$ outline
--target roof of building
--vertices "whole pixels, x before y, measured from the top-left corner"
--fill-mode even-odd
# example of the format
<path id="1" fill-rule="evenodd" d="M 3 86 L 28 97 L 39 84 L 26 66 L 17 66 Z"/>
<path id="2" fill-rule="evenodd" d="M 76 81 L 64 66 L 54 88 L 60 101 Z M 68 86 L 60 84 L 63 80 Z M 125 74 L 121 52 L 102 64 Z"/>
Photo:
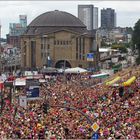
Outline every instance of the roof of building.
<path id="1" fill-rule="evenodd" d="M 77 28 L 71 27 L 28 27 L 25 33 L 23 34 L 26 35 L 32 35 L 45 34 L 49 34 L 61 31 L 67 31 L 75 33 L 82 34 L 88 31 L 87 30 L 86 28 L 82 28 L 78 27 Z"/>
<path id="2" fill-rule="evenodd" d="M 86 35 L 90 36 L 94 36 L 90 33 L 89 33 L 85 25 L 76 17 L 69 13 L 61 11 L 56 10 L 54 11 L 47 12 L 43 14 L 42 14 L 36 18 L 31 22 L 27 28 L 27 29 L 23 35 L 23 36 L 26 35 L 30 36 L 39 35 L 49 34 L 61 31 L 65 31 L 72 32 L 77 34 L 81 34 L 86 33 Z"/>
<path id="3" fill-rule="evenodd" d="M 86 26 L 76 17 L 69 13 L 62 11 L 54 10 L 56 11 L 52 11 L 44 13 L 40 15 L 32 21 L 29 25 L 31 27 L 55 27 L 53 26 L 58 27 L 65 27 L 63 26 L 68 27 L 85 27 L 86 29 Z"/>

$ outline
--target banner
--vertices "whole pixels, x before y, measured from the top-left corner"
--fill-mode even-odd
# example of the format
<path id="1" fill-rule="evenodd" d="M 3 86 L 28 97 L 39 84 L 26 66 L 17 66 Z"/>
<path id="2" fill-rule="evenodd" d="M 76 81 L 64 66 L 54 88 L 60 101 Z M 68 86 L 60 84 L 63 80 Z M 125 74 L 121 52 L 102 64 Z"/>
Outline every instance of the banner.
<path id="1" fill-rule="evenodd" d="M 93 61 L 94 59 L 94 54 L 92 53 L 88 53 L 87 56 L 87 61 Z"/>
<path id="2" fill-rule="evenodd" d="M 27 97 L 25 96 L 19 96 L 19 105 L 25 108 L 27 107 Z"/>
<path id="3" fill-rule="evenodd" d="M 37 75 L 39 73 L 36 71 L 25 71 L 24 75 L 25 73 L 25 76 L 30 76 Z"/>
<path id="4" fill-rule="evenodd" d="M 13 80 L 13 85 L 18 86 L 25 86 L 26 84 L 26 78 L 16 78 L 14 82 Z"/>
<path id="5" fill-rule="evenodd" d="M 125 86 L 130 86 L 136 79 L 136 77 L 134 76 L 132 77 L 125 82 L 124 81 L 122 85 Z"/>
<path id="6" fill-rule="evenodd" d="M 121 79 L 121 77 L 119 76 L 117 77 L 111 81 L 107 82 L 106 81 L 106 85 L 111 85 L 115 83 Z"/>
<path id="7" fill-rule="evenodd" d="M 39 97 L 39 86 L 29 86 L 31 87 L 27 88 L 26 93 L 27 94 L 27 98 L 33 98 L 34 99 Z"/>

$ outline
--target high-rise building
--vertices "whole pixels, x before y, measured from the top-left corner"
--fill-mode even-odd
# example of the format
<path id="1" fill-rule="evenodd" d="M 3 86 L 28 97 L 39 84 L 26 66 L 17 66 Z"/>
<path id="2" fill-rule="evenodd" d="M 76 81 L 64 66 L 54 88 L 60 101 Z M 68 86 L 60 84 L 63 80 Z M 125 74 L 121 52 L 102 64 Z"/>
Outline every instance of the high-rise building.
<path id="1" fill-rule="evenodd" d="M 19 15 L 20 23 L 22 27 L 27 27 L 27 16 L 25 15 Z"/>
<path id="2" fill-rule="evenodd" d="M 15 36 L 22 35 L 26 29 L 27 25 L 27 16 L 25 15 L 19 15 L 19 23 L 11 23 L 9 24 L 9 28 L 10 32 L 8 33 L 12 36 Z"/>
<path id="3" fill-rule="evenodd" d="M 115 26 L 116 28 L 116 14 L 114 9 L 108 8 L 106 9 L 102 9 L 101 12 L 101 28 L 110 29 L 114 28 Z"/>
<path id="4" fill-rule="evenodd" d="M 97 29 L 98 27 L 98 9 L 99 8 L 95 7 L 93 9 L 93 29 Z"/>
<path id="5" fill-rule="evenodd" d="M 9 34 L 7 34 L 7 43 L 9 44 L 14 46 L 12 47 L 19 47 L 20 45 L 20 36 L 26 31 L 27 23 L 27 16 L 25 15 L 19 15 L 19 23 L 10 23 L 9 26 Z"/>
<path id="6" fill-rule="evenodd" d="M 86 25 L 88 30 L 98 29 L 96 28 L 98 28 L 98 8 L 96 7 L 93 6 L 95 5 L 78 5 L 78 18 Z"/>

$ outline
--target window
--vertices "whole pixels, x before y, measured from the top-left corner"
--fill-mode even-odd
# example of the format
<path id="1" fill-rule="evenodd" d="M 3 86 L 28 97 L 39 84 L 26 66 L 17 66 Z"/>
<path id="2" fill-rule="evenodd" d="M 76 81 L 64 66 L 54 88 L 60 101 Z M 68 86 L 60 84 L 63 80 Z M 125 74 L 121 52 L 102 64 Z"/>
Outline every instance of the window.
<path id="1" fill-rule="evenodd" d="M 85 38 L 83 38 L 83 55 L 85 52 Z"/>
<path id="2" fill-rule="evenodd" d="M 82 56 L 80 53 L 79 58 L 81 61 Z"/>
<path id="3" fill-rule="evenodd" d="M 50 45 L 48 43 L 48 48 L 46 49 L 50 49 Z"/>
<path id="4" fill-rule="evenodd" d="M 31 67 L 35 67 L 36 65 L 36 42 L 35 41 L 31 41 Z"/>
<path id="5" fill-rule="evenodd" d="M 76 53 L 76 60 L 78 60 L 78 53 Z"/>
<path id="6" fill-rule="evenodd" d="M 85 60 L 84 54 L 83 56 L 83 60 Z"/>
<path id="7" fill-rule="evenodd" d="M 79 47 L 80 49 L 79 50 L 81 54 L 82 45 L 81 47 L 81 38 L 79 38 Z"/>
<path id="8" fill-rule="evenodd" d="M 76 38 L 76 52 L 78 52 L 78 38 Z"/>
<path id="9" fill-rule="evenodd" d="M 41 52 L 41 58 L 43 58 L 43 52 Z"/>
<path id="10" fill-rule="evenodd" d="M 59 40 L 57 40 L 57 45 L 59 45 Z"/>
<path id="11" fill-rule="evenodd" d="M 41 44 L 41 50 L 43 50 L 43 44 Z"/>
<path id="12" fill-rule="evenodd" d="M 69 43 L 69 41 L 66 41 L 67 46 Z"/>
<path id="13" fill-rule="evenodd" d="M 26 45 L 26 41 L 24 41 L 24 45 Z"/>

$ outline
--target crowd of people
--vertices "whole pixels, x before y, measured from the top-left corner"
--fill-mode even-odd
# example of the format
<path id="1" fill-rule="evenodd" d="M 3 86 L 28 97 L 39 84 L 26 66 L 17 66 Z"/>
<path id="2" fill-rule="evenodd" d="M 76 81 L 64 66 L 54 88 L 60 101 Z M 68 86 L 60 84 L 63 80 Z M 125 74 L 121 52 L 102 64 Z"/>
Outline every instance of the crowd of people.
<path id="1" fill-rule="evenodd" d="M 136 80 L 130 87 L 124 87 L 123 95 L 120 95 L 119 86 L 107 86 L 99 80 L 95 79 L 86 78 L 80 75 L 74 75 L 69 78 L 63 78 L 63 76 L 56 76 L 49 80 L 45 83 L 40 86 L 40 99 L 36 100 L 29 101 L 26 108 L 19 106 L 18 96 L 26 94 L 24 88 L 19 90 L 13 98 L 12 104 L 8 98 L 5 98 L 3 107 L 0 116 L 0 138 L 13 139 L 91 139 L 94 132 L 91 126 L 91 121 L 92 123 L 96 122 L 99 126 L 98 133 L 100 139 L 140 139 L 140 72 L 140 67 L 132 69 L 125 70 L 118 73 L 111 77 L 113 78 L 117 75 L 121 76 L 123 81 L 128 79 L 135 74 Z M 44 113 L 43 106 L 44 102 L 45 103 L 49 104 L 47 109 Z M 4 90 L 5 96 L 10 92 L 6 89 Z M 83 114 L 82 116 L 83 112 L 90 120 L 90 123 Z"/>

